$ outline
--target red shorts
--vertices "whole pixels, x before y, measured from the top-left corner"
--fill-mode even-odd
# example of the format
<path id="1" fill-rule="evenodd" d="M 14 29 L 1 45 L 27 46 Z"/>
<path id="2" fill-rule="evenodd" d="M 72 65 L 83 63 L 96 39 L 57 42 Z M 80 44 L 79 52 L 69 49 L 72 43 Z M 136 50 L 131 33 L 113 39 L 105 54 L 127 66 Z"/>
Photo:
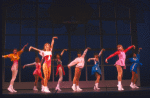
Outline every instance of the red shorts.
<path id="1" fill-rule="evenodd" d="M 56 73 L 57 76 L 58 72 L 59 67 L 62 67 L 63 73 L 64 76 L 65 74 L 64 67 L 60 64 L 58 64 L 57 66 Z"/>
<path id="2" fill-rule="evenodd" d="M 42 74 L 40 69 L 35 69 L 33 73 L 33 75 L 37 75 L 42 77 Z"/>

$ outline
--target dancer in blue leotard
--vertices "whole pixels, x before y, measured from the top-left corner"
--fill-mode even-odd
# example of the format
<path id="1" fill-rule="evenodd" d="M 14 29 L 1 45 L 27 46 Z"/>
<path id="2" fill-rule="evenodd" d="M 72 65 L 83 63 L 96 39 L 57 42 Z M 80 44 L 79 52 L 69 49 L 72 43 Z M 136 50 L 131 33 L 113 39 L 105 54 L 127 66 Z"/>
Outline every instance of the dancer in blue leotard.
<path id="1" fill-rule="evenodd" d="M 101 88 L 98 88 L 98 86 L 101 74 L 101 70 L 99 66 L 100 65 L 99 58 L 101 55 L 104 50 L 105 52 L 105 49 L 102 49 L 99 54 L 95 54 L 94 57 L 95 58 L 90 58 L 89 57 L 88 62 L 90 62 L 90 60 L 94 60 L 94 64 L 96 64 L 92 67 L 91 74 L 92 75 L 94 75 L 95 73 L 96 79 L 94 87 L 94 90 L 98 90 Z"/>
<path id="2" fill-rule="evenodd" d="M 139 53 L 142 48 L 139 48 L 138 53 L 138 54 L 133 53 L 133 58 L 129 58 L 129 61 L 133 63 L 132 64 L 130 67 L 130 71 L 132 72 L 132 75 L 130 87 L 133 88 L 138 88 L 140 87 L 136 86 L 136 82 L 138 78 L 137 71 L 137 69 L 138 65 L 142 65 L 142 63 L 140 63 L 139 59 L 140 61 L 140 54 Z"/>

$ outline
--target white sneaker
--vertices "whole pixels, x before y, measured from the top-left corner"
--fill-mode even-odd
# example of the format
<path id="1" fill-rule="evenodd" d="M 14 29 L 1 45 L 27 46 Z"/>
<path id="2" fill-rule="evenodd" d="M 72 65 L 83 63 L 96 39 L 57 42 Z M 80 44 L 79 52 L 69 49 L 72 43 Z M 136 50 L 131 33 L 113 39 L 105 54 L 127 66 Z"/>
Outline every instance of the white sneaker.
<path id="1" fill-rule="evenodd" d="M 13 93 L 13 89 L 10 87 L 8 87 L 7 90 L 11 92 L 12 93 Z"/>
<path id="2" fill-rule="evenodd" d="M 60 91 L 62 90 L 58 87 L 57 87 L 54 89 Z"/>
<path id="3" fill-rule="evenodd" d="M 94 90 L 97 90 L 95 84 L 94 86 Z"/>
<path id="4" fill-rule="evenodd" d="M 13 93 L 14 92 L 18 92 L 16 90 L 12 88 Z"/>
<path id="5" fill-rule="evenodd" d="M 76 86 L 72 86 L 72 90 L 75 91 L 76 91 Z"/>
<path id="6" fill-rule="evenodd" d="M 77 91 L 82 91 L 82 90 L 78 85 L 77 87 Z"/>
<path id="7" fill-rule="evenodd" d="M 48 87 L 47 86 L 43 88 L 45 89 L 43 91 L 47 93 L 50 93 L 50 91 Z"/>
<path id="8" fill-rule="evenodd" d="M 131 89 L 132 88 L 135 88 L 133 84 L 130 84 Z"/>
<path id="9" fill-rule="evenodd" d="M 34 91 L 38 91 L 37 87 L 35 85 L 33 89 Z"/>
<path id="10" fill-rule="evenodd" d="M 123 85 L 117 85 L 118 87 L 118 91 L 121 91 L 125 89 L 121 86 Z"/>
<path id="11" fill-rule="evenodd" d="M 136 84 L 132 85 L 135 87 L 133 88 L 139 88 Z"/>
<path id="12" fill-rule="evenodd" d="M 41 86 L 41 91 L 44 92 L 44 86 Z"/>

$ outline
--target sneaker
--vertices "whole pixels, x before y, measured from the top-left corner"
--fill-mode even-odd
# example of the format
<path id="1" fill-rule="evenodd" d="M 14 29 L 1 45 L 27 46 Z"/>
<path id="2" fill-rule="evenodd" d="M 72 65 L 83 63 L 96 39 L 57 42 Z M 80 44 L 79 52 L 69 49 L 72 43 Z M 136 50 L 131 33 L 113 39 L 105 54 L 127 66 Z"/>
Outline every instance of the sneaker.
<path id="1" fill-rule="evenodd" d="M 117 85 L 118 87 L 118 91 L 121 91 L 125 89 L 121 86 L 123 85 Z"/>
<path id="2" fill-rule="evenodd" d="M 38 91 L 37 87 L 35 85 L 33 89 L 34 91 Z"/>
<path id="3" fill-rule="evenodd" d="M 62 90 L 58 87 L 57 87 L 54 89 L 60 91 Z"/>
<path id="4" fill-rule="evenodd" d="M 139 88 L 136 84 L 132 85 L 135 87 L 133 88 Z"/>
<path id="5" fill-rule="evenodd" d="M 50 93 L 50 91 L 48 87 L 44 87 L 44 90 L 43 91 L 47 93 Z"/>
<path id="6" fill-rule="evenodd" d="M 97 90 L 95 84 L 94 86 L 94 90 Z"/>
<path id="7" fill-rule="evenodd" d="M 76 87 L 74 86 L 72 86 L 72 90 L 75 91 L 76 91 Z"/>
<path id="8" fill-rule="evenodd" d="M 14 92 L 18 92 L 16 90 L 12 88 L 13 93 Z"/>
<path id="9" fill-rule="evenodd" d="M 8 87 L 7 90 L 11 92 L 12 94 L 13 92 L 12 88 Z"/>
<path id="10" fill-rule="evenodd" d="M 133 84 L 130 84 L 131 89 L 132 88 L 135 88 Z"/>
<path id="11" fill-rule="evenodd" d="M 79 87 L 77 87 L 77 91 L 81 91 L 83 90 Z"/>

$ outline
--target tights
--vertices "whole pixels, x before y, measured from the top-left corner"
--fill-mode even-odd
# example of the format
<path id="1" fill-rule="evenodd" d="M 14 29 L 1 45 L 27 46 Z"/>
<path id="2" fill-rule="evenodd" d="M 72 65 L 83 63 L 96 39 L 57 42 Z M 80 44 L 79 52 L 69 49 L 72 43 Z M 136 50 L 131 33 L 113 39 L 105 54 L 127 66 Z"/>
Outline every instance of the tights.
<path id="1" fill-rule="evenodd" d="M 117 79 L 118 77 L 118 81 L 122 81 L 123 71 L 121 66 L 120 65 L 116 65 L 117 70 L 118 74 L 118 75 Z"/>
<path id="2" fill-rule="evenodd" d="M 133 71 L 132 70 L 132 75 L 131 82 L 133 82 L 135 84 L 138 78 L 138 75 Z"/>
<path id="3" fill-rule="evenodd" d="M 99 83 L 100 77 L 100 73 L 99 75 L 96 71 L 95 75 L 96 79 L 95 83 Z"/>
<path id="4" fill-rule="evenodd" d="M 81 74 L 81 69 L 77 67 L 75 69 L 75 74 L 73 80 L 73 84 L 79 85 L 79 81 Z"/>
<path id="5" fill-rule="evenodd" d="M 49 68 L 45 62 L 43 65 L 44 80 L 44 86 L 47 86 L 48 80 L 50 79 L 51 71 L 51 65 Z"/>

